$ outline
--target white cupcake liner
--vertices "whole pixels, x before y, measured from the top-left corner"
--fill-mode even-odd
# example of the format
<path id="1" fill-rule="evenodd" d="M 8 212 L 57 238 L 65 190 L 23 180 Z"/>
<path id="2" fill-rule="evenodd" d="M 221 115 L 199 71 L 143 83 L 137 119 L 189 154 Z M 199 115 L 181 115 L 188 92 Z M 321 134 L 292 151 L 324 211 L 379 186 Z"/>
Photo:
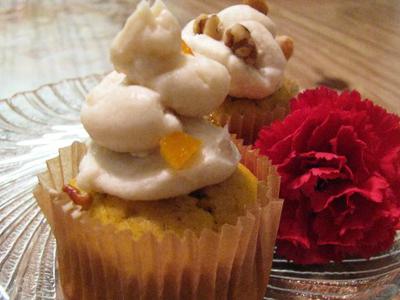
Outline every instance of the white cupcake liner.
<path id="1" fill-rule="evenodd" d="M 188 229 L 181 238 L 172 232 L 167 232 L 160 241 L 152 233 L 144 234 L 139 240 L 134 240 L 130 232 L 118 230 L 111 225 L 104 225 L 90 218 L 87 213 L 74 204 L 62 190 L 63 185 L 76 176 L 80 161 L 85 153 L 85 146 L 79 143 L 60 149 L 58 157 L 47 162 L 48 171 L 39 175 L 39 184 L 34 192 L 38 203 L 51 226 L 57 242 L 57 257 L 62 288 L 66 299 L 233 299 L 261 299 L 265 293 L 272 261 L 273 250 L 283 202 L 278 199 L 279 189 L 279 178 L 275 170 L 267 159 L 259 157 L 256 152 L 236 141 L 243 157 L 242 162 L 260 178 L 257 205 L 249 208 L 245 216 L 239 217 L 235 225 L 224 224 L 218 232 L 205 229 L 198 236 Z"/>

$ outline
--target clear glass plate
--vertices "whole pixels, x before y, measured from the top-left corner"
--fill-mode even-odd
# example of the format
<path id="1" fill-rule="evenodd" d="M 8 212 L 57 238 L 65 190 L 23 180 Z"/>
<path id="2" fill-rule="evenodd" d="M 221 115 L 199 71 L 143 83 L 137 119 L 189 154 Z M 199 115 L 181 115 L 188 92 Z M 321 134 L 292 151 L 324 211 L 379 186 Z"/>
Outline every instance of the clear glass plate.
<path id="1" fill-rule="evenodd" d="M 75 140 L 84 140 L 87 136 L 79 121 L 79 110 L 85 94 L 100 80 L 101 76 L 95 75 L 86 78 L 66 80 L 56 84 L 44 86 L 35 91 L 18 94 L 9 99 L 0 100 L 0 284 L 11 299 L 60 299 L 61 295 L 57 282 L 57 272 L 55 261 L 56 245 L 49 228 L 32 195 L 32 190 L 37 182 L 36 175 L 45 168 L 45 160 L 56 155 L 58 148 L 71 144 Z M 302 267 L 277 258 L 274 261 L 267 297 L 277 299 L 389 299 L 398 292 L 400 275 L 400 239 L 398 238 L 393 248 L 388 252 L 368 260 L 350 260 L 340 264 L 332 264 L 321 267 Z M 0 287 L 0 300 L 8 299 Z"/>

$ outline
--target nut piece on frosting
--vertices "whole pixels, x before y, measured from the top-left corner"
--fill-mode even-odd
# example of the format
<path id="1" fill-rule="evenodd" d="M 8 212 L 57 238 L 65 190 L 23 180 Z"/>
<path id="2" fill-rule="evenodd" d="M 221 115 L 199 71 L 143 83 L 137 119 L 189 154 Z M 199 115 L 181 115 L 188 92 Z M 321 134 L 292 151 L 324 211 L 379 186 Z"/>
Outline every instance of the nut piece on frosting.
<path id="1" fill-rule="evenodd" d="M 262 13 L 266 15 L 268 14 L 269 10 L 269 8 L 266 1 L 264 0 L 243 0 L 242 3 L 248 5 Z"/>
<path id="2" fill-rule="evenodd" d="M 194 53 L 201 54 L 222 63 L 228 70 L 231 77 L 229 95 L 236 98 L 263 99 L 271 95 L 281 87 L 287 62 L 293 52 L 293 41 L 287 37 L 276 37 L 276 30 L 275 25 L 267 15 L 268 7 L 264 0 L 247 0 L 242 4 L 229 7 L 216 14 L 220 22 L 219 28 L 223 28 L 223 41 L 216 40 L 205 34 L 195 30 L 199 21 L 193 20 L 186 25 L 182 32 L 183 39 Z M 200 20 L 207 20 L 208 15 L 202 15 Z"/>
<path id="3" fill-rule="evenodd" d="M 232 49 L 233 53 L 237 56 L 241 58 L 248 64 L 255 64 L 257 59 L 257 51 L 255 43 L 251 36 L 250 31 L 244 26 L 240 24 L 235 24 L 224 33 L 224 42 L 226 46 Z"/>
<path id="4" fill-rule="evenodd" d="M 214 15 L 209 16 L 205 14 L 202 14 L 196 18 L 193 24 L 193 32 L 196 34 L 205 34 L 216 40 L 221 40 L 222 36 L 222 30 L 220 22 L 218 16 Z"/>
<path id="5" fill-rule="evenodd" d="M 284 53 L 286 59 L 287 59 L 288 61 L 293 54 L 294 48 L 294 44 L 293 39 L 287 36 L 283 35 L 281 36 L 277 36 L 276 39 L 281 48 L 283 53 Z"/>
<path id="6" fill-rule="evenodd" d="M 63 187 L 63 191 L 68 194 L 68 195 L 73 202 L 78 205 L 82 206 L 83 209 L 89 209 L 93 201 L 92 195 L 89 193 L 79 188 L 76 184 L 76 179 L 71 179 L 68 184 L 64 185 Z"/>

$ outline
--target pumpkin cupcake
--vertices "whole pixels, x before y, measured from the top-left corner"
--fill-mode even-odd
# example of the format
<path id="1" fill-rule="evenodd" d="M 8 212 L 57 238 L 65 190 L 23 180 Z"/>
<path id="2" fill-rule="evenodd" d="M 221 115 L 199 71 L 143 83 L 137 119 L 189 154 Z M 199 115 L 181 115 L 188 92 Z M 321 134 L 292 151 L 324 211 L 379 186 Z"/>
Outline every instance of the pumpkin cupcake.
<path id="1" fill-rule="evenodd" d="M 276 26 L 268 16 L 268 6 L 264 0 L 246 1 L 242 4 L 229 7 L 216 14 L 202 14 L 187 24 L 182 32 L 182 38 L 191 50 L 195 53 L 201 54 L 223 64 L 229 72 L 231 79 L 229 90 L 229 94 L 223 104 L 211 114 L 211 119 L 217 124 L 222 126 L 229 123 L 230 131 L 239 135 L 247 143 L 251 143 L 255 140 L 258 131 L 262 126 L 270 123 L 276 119 L 282 119 L 289 111 L 289 101 L 298 91 L 297 83 L 284 77 L 285 67 L 293 52 L 294 45 L 292 39 L 287 36 L 277 36 L 276 31 Z"/>
<path id="2" fill-rule="evenodd" d="M 215 126 L 203 117 L 214 110 L 224 101 L 229 89 L 230 76 L 224 65 L 203 56 L 182 52 L 179 23 L 160 0 L 151 6 L 145 1 L 140 3 L 114 41 L 111 50 L 111 58 L 116 70 L 107 76 L 88 95 L 81 112 L 81 120 L 91 138 L 86 144 L 76 143 L 60 150 L 60 156 L 48 162 L 48 171 L 39 176 L 39 184 L 35 192 L 38 202 L 51 226 L 57 242 L 57 255 L 61 285 L 66 299 L 261 299 L 265 293 L 282 202 L 277 199 L 279 179 L 267 159 L 258 157 L 257 152 L 232 141 L 226 129 Z"/>

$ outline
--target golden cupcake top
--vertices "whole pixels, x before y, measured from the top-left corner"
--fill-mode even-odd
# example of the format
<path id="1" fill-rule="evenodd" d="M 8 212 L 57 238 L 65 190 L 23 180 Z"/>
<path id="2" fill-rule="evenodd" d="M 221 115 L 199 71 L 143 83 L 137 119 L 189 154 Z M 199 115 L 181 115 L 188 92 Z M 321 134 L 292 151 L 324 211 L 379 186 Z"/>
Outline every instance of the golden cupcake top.
<path id="1" fill-rule="evenodd" d="M 245 0 L 242 4 L 231 6 L 215 14 L 203 14 L 187 24 L 182 32 L 182 37 L 194 53 L 198 53 L 218 61 L 226 67 L 231 77 L 229 96 L 254 99 L 261 99 L 271 95 L 282 86 L 286 64 L 293 52 L 293 41 L 288 36 L 276 36 L 276 26 L 268 16 L 268 6 L 264 0 Z"/>
<path id="2" fill-rule="evenodd" d="M 239 164 L 234 173 L 226 180 L 219 184 L 209 186 L 189 194 L 167 199 L 160 201 L 125 201 L 117 197 L 101 194 L 97 194 L 88 212 L 91 218 L 98 220 L 103 224 L 111 224 L 119 230 L 129 230 L 135 239 L 139 239 L 145 233 L 150 232 L 160 239 L 168 232 L 173 232 L 182 237 L 187 230 L 192 230 L 198 237 L 205 228 L 215 231 L 219 231 L 223 225 L 228 224 L 235 225 L 239 216 L 243 216 L 248 208 L 255 204 L 257 200 L 257 179 L 247 168 Z"/>

